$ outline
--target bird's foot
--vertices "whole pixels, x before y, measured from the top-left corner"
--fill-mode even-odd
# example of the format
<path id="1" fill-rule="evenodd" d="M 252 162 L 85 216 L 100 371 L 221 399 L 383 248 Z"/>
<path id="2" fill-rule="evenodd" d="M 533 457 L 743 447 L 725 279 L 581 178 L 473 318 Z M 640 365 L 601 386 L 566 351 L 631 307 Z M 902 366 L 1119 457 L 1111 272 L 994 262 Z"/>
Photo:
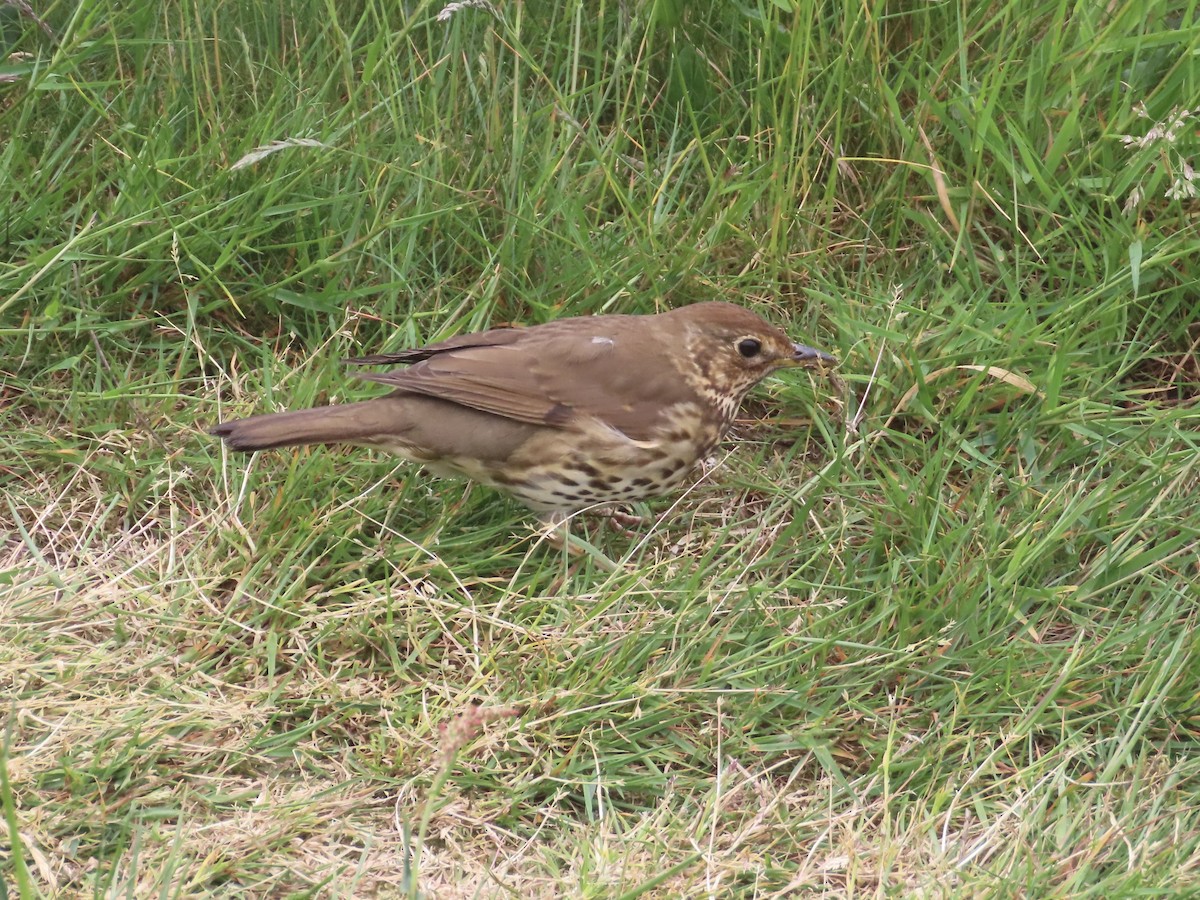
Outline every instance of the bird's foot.
<path id="1" fill-rule="evenodd" d="M 646 525 L 646 517 L 617 508 L 608 508 L 595 511 L 595 515 L 601 517 L 615 532 L 629 539 L 635 539 L 639 538 L 639 532 L 632 529 Z"/>

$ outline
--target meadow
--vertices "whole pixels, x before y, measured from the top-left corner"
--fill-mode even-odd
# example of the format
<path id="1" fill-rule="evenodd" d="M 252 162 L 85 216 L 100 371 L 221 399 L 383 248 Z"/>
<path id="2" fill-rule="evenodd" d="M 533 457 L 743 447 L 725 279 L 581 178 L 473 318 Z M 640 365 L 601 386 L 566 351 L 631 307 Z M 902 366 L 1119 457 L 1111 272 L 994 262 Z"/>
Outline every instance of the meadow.
<path id="1" fill-rule="evenodd" d="M 1194 164 L 1200 164 L 1200 22 L 1194 2 L 750 0 L 726 4 L 575 2 L 6 2 L 0 13 L 0 897 L 1172 897 L 1200 893 L 1200 245 Z M 340 359 L 409 347 L 485 327 L 604 312 L 651 312 L 712 298 L 740 303 L 841 360 L 834 378 L 789 370 L 754 390 L 730 436 L 688 489 L 645 506 L 632 535 L 575 523 L 615 571 L 549 546 L 524 508 L 496 492 L 347 446 L 233 455 L 206 432 L 224 418 L 375 396 Z"/>

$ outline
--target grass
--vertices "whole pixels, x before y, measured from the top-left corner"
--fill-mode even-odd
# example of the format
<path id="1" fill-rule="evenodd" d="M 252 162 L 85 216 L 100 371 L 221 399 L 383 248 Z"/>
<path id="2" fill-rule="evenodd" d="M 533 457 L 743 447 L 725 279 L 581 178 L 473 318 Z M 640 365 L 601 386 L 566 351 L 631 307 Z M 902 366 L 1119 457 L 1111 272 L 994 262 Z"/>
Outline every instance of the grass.
<path id="1" fill-rule="evenodd" d="M 1174 897 L 1200 890 L 1200 634 L 1197 240 L 1194 183 L 1200 30 L 1194 3 L 784 4 L 501 4 L 442 10 L 441 4 L 125 4 L 0 5 L 0 416 L 0 673 L 5 719 L 0 742 L 1 882 L 8 896 Z M 227 416 L 370 396 L 336 361 L 505 322 L 609 311 L 645 312 L 705 298 L 741 301 L 843 360 L 834 382 L 789 372 L 757 389 L 736 432 L 696 487 L 652 506 L 636 536 L 594 535 L 619 572 L 569 562 L 539 539 L 521 508 L 495 494 L 349 448 L 227 456 L 204 429 Z"/>

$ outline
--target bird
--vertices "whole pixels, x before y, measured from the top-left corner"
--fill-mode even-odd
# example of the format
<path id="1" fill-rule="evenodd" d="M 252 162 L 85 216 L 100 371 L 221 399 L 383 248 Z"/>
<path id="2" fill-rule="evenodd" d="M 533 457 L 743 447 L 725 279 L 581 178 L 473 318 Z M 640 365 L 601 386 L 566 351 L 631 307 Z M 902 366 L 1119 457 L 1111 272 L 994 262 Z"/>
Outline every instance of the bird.
<path id="1" fill-rule="evenodd" d="M 346 443 L 380 449 L 420 464 L 438 475 L 463 476 L 511 495 L 531 509 L 551 529 L 562 528 L 573 513 L 654 498 L 675 489 L 726 434 L 746 393 L 767 375 L 791 366 L 827 371 L 838 364 L 833 354 L 799 343 L 749 309 L 729 302 L 707 301 L 653 314 L 608 314 L 564 318 L 526 327 L 502 327 L 458 336 L 422 347 L 346 360 L 347 364 L 404 366 L 359 377 L 393 388 L 388 394 L 361 401 L 224 421 L 210 430 L 233 451 L 257 451 L 299 445 Z"/>

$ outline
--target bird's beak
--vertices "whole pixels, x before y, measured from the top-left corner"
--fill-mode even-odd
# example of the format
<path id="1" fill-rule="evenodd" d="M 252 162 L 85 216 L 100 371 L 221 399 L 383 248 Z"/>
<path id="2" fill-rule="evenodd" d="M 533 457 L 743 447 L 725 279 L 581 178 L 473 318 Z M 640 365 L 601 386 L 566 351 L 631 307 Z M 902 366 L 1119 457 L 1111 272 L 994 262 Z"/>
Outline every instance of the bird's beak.
<path id="1" fill-rule="evenodd" d="M 821 350 L 800 344 L 794 344 L 791 363 L 796 366 L 804 368 L 813 368 L 821 370 L 831 369 L 838 364 L 838 360 L 833 355 Z"/>

